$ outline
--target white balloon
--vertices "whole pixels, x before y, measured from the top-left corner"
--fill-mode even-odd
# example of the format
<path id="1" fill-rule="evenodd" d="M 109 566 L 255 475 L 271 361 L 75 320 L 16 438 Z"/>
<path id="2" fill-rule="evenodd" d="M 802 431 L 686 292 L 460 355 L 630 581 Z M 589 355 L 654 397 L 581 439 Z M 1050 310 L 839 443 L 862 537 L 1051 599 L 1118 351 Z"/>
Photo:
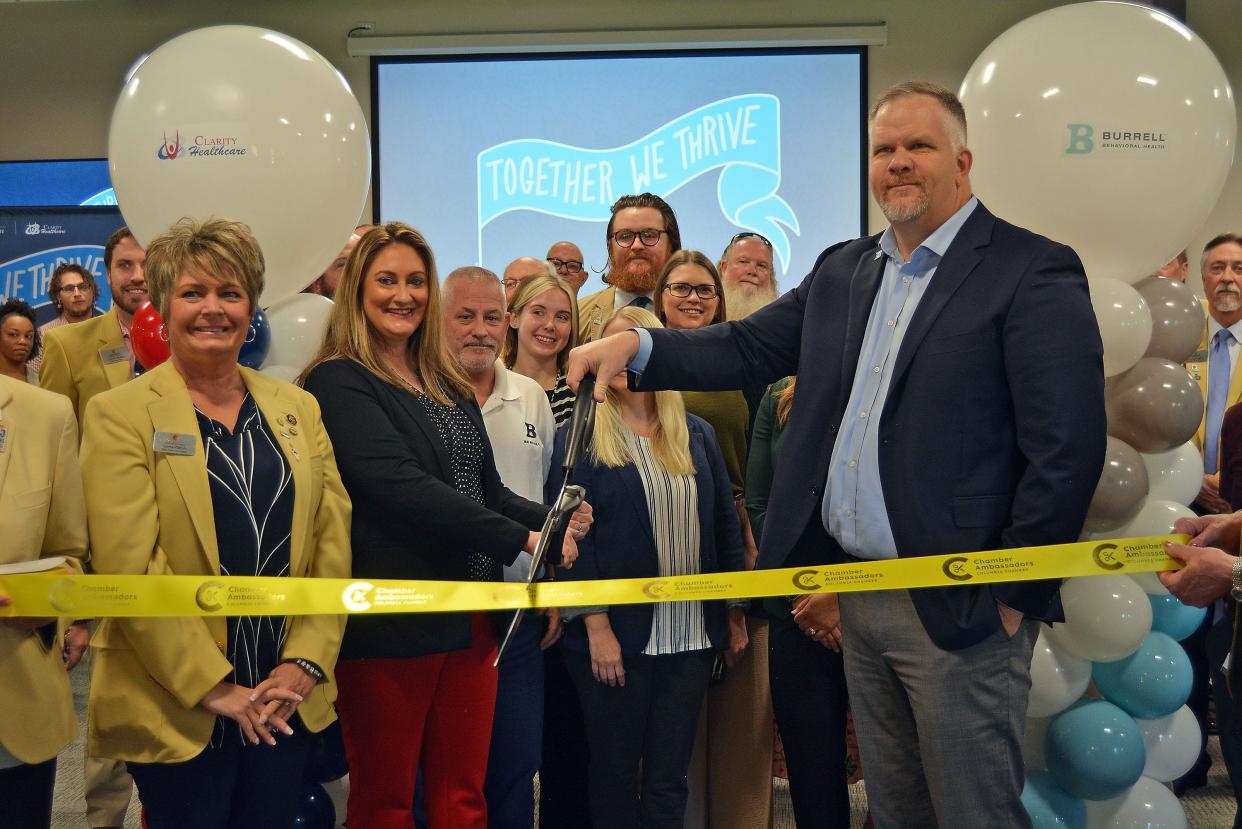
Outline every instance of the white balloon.
<path id="1" fill-rule="evenodd" d="M 1047 731 L 1053 718 L 1028 718 L 1025 723 L 1024 746 L 1023 754 L 1025 768 L 1029 771 L 1047 769 L 1045 745 Z"/>
<path id="2" fill-rule="evenodd" d="M 1088 829 L 1187 829 L 1187 822 L 1184 811 L 1177 798 L 1166 785 L 1147 777 L 1141 777 L 1137 783 L 1125 793 L 1115 798 L 1098 801 L 1086 800 Z"/>
<path id="3" fill-rule="evenodd" d="M 967 113 L 973 158 L 972 189 L 997 215 L 1072 246 L 1081 257 L 1089 277 L 1138 281 L 1165 263 L 1198 233 L 1217 201 L 1232 163 L 1237 127 L 1231 85 L 1218 59 L 1194 32 L 1164 12 L 1136 4 L 1095 2 L 1061 6 L 1025 19 L 1000 35 L 981 53 L 962 82 L 959 94 Z M 1153 216 L 1152 197 L 1160 193 L 1159 216 Z"/>
<path id="4" fill-rule="evenodd" d="M 1180 518 L 1193 518 L 1196 514 L 1185 505 L 1172 501 L 1154 498 L 1149 495 L 1135 517 L 1115 531 L 1117 537 L 1136 537 L 1172 534 L 1174 523 Z"/>
<path id="5" fill-rule="evenodd" d="M 1074 656 L 1053 642 L 1047 635 L 1047 628 L 1041 628 L 1034 650 L 1030 670 L 1031 686 L 1027 714 L 1028 718 L 1050 718 L 1067 708 L 1081 697 L 1090 682 L 1092 667 L 1089 661 Z"/>
<path id="6" fill-rule="evenodd" d="M 265 364 L 261 370 L 262 373 L 272 376 L 289 383 L 294 383 L 302 370 L 290 366 L 280 365 L 267 365 Z"/>
<path id="7" fill-rule="evenodd" d="M 325 297 L 315 294 L 303 294 L 299 293 L 277 301 L 266 309 L 271 330 L 271 344 L 264 366 L 264 371 L 269 366 L 288 366 L 296 369 L 296 373 L 300 373 L 319 351 L 333 308 L 333 302 Z"/>
<path id="8" fill-rule="evenodd" d="M 1099 278 L 1090 281 L 1089 285 L 1092 305 L 1096 316 L 1103 344 L 1104 376 L 1112 376 L 1130 369 L 1144 356 L 1152 336 L 1152 316 L 1145 300 L 1133 287 L 1117 279 Z"/>
<path id="9" fill-rule="evenodd" d="M 1092 661 L 1117 661 L 1133 653 L 1151 630 L 1152 608 L 1147 596 L 1131 578 L 1121 575 L 1071 578 L 1061 587 L 1061 597 L 1067 622 L 1053 625 L 1046 633 L 1052 642 L 1071 656 Z"/>
<path id="10" fill-rule="evenodd" d="M 1143 775 L 1162 782 L 1172 782 L 1188 772 L 1196 762 L 1200 752 L 1202 736 L 1199 724 L 1189 707 L 1185 705 L 1171 714 L 1155 720 L 1136 720 L 1143 734 L 1147 759 Z"/>
<path id="11" fill-rule="evenodd" d="M 1191 504 L 1198 496 L 1203 481 L 1203 463 L 1201 454 L 1192 441 L 1165 452 L 1143 454 L 1144 463 L 1147 469 L 1149 485 L 1149 498 L 1187 505 Z"/>
<path id="12" fill-rule="evenodd" d="M 1156 573 L 1138 573 L 1130 574 L 1130 578 L 1147 594 L 1160 595 L 1168 595 L 1169 592 L 1160 581 Z"/>
<path id="13" fill-rule="evenodd" d="M 311 48 L 284 34 L 256 27 L 229 25 L 192 30 L 163 44 L 132 71 L 114 107 L 109 136 L 109 168 L 120 209 L 135 236 L 144 246 L 182 217 L 225 217 L 246 222 L 261 245 L 267 263 L 263 304 L 294 294 L 318 276 L 338 253 L 362 214 L 369 185 L 370 145 L 367 124 L 356 98 L 338 70 Z"/>

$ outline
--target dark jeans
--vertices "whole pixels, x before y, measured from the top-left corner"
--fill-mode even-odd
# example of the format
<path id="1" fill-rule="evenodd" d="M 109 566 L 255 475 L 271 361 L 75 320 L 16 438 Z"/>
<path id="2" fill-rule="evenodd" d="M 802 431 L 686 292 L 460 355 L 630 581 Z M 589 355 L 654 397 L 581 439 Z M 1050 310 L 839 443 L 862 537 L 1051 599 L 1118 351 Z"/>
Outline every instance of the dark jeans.
<path id="1" fill-rule="evenodd" d="M 544 706 L 542 760 L 540 771 L 540 829 L 591 829 L 587 774 L 590 757 L 581 702 L 566 664 L 566 649 L 559 643 L 544 651 Z"/>
<path id="2" fill-rule="evenodd" d="M 180 763 L 126 763 L 137 786 L 149 829 L 263 829 L 292 826 L 297 816 L 309 745 L 309 734 L 295 716 L 292 736 L 276 734 L 276 746 L 243 744 L 236 734 L 236 723 L 228 721 L 223 724 L 224 737 L 214 735 L 217 748 L 210 745 L 194 758 Z"/>
<path id="3" fill-rule="evenodd" d="M 498 670 L 498 687 L 484 791 L 489 829 L 530 829 L 535 825 L 533 780 L 540 767 L 543 732 L 544 676 L 543 653 L 538 646 L 547 624 L 543 615 L 527 615 L 507 648 Z"/>
<path id="4" fill-rule="evenodd" d="M 786 758 L 794 816 L 799 829 L 849 829 L 850 807 L 846 775 L 846 753 L 845 738 L 848 697 L 842 656 L 811 640 L 792 622 L 786 602 L 782 613 L 771 607 L 769 634 L 769 673 L 774 711 Z"/>
<path id="5" fill-rule="evenodd" d="M 10 769 L 0 770 L 0 807 L 3 813 L 0 817 L 0 824 L 9 829 L 48 829 L 51 825 L 51 817 L 56 765 L 57 760 L 53 759 L 40 764 L 22 765 Z"/>
<path id="6" fill-rule="evenodd" d="M 662 656 L 630 655 L 624 657 L 625 686 L 611 686 L 598 682 L 592 674 L 589 655 L 567 650 L 567 663 L 581 700 L 591 754 L 589 783 L 591 813 L 594 829 L 679 829 L 683 827 L 687 796 L 687 772 L 694 745 L 698 717 L 708 685 L 715 654 L 709 649 Z"/>

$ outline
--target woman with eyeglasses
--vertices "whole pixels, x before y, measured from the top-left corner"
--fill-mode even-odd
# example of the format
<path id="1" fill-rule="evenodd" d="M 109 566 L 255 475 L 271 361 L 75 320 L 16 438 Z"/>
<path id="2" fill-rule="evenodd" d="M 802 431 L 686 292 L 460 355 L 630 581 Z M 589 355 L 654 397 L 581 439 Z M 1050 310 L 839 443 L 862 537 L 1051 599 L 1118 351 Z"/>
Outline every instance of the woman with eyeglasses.
<path id="1" fill-rule="evenodd" d="M 689 601 L 574 608 L 564 639 L 567 663 L 584 710 L 590 755 L 588 792 L 593 829 L 683 826 L 687 790 L 686 775 L 695 733 L 715 654 L 736 645 L 723 601 Z M 597 407 L 591 451 L 570 478 L 589 492 L 596 522 L 593 531 L 580 542 L 580 560 L 566 579 L 657 578 L 739 570 L 743 560 L 740 530 L 724 460 L 711 426 L 686 411 L 679 392 L 630 392 L 624 373 L 597 381 L 607 386 L 606 401 Z M 603 327 L 603 336 L 638 327 L 661 327 L 652 312 L 629 306 L 614 311 Z M 557 437 L 547 492 L 559 491 L 566 430 Z"/>
<path id="2" fill-rule="evenodd" d="M 690 774 L 689 826 L 747 827 L 768 825 L 771 808 L 771 774 L 772 714 L 766 655 L 767 622 L 756 616 L 748 618 L 743 607 L 730 609 L 731 647 L 721 655 L 700 722 Z M 701 251 L 683 250 L 673 254 L 663 269 L 655 289 L 656 311 L 667 328 L 698 329 L 727 319 L 722 280 L 714 264 Z M 721 392 L 682 392 L 687 411 L 711 423 L 722 449 L 743 534 L 746 570 L 753 568 L 757 553 L 743 501 L 750 410 L 743 392 L 736 390 Z"/>
<path id="3" fill-rule="evenodd" d="M 575 396 L 566 383 L 564 369 L 569 351 L 577 345 L 578 311 L 571 287 L 560 277 L 538 276 L 525 279 L 509 306 L 510 320 L 503 351 L 503 359 L 508 369 L 537 381 L 548 396 L 556 425 L 560 426 L 572 413 Z"/>

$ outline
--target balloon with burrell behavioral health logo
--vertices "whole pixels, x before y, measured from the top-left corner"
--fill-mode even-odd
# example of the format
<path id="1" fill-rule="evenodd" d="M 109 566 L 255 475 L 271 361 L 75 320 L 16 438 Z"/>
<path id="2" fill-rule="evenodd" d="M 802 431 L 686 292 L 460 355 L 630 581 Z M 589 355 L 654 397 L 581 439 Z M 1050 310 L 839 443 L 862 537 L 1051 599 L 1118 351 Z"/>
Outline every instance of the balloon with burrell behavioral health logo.
<path id="1" fill-rule="evenodd" d="M 1168 261 L 1199 231 L 1217 201 L 1232 164 L 1237 127 L 1232 88 L 1221 64 L 1198 35 L 1170 15 L 1141 4 L 1092 2 L 1058 7 L 1025 19 L 1001 34 L 981 53 L 964 78 L 959 93 L 969 121 L 969 145 L 974 151 L 973 190 L 998 216 L 1072 246 L 1083 260 L 1088 277 L 1137 282 Z"/>
<path id="2" fill-rule="evenodd" d="M 367 125 L 357 101 L 340 72 L 310 47 L 276 31 L 230 24 L 194 30 L 162 44 L 130 73 L 114 107 L 109 134 L 109 169 L 120 208 L 138 241 L 145 244 L 182 217 L 226 217 L 247 223 L 262 247 L 267 264 L 263 304 L 298 292 L 331 262 L 361 216 L 369 185 L 370 147 Z"/>

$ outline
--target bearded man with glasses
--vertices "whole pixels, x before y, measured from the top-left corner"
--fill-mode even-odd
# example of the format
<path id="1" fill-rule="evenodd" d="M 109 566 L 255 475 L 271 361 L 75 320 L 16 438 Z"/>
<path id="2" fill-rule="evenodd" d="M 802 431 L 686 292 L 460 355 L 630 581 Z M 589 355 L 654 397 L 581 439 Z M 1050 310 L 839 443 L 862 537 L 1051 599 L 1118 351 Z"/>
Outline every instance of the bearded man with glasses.
<path id="1" fill-rule="evenodd" d="M 608 270 L 603 280 L 609 285 L 605 289 L 582 300 L 579 304 L 580 343 L 598 339 L 604 319 L 617 309 L 629 305 L 635 305 L 649 310 L 653 309 L 652 294 L 659 276 L 670 256 L 681 248 L 680 234 L 675 214 L 666 201 L 651 193 L 621 196 L 612 206 L 606 233 L 608 252 Z"/>

